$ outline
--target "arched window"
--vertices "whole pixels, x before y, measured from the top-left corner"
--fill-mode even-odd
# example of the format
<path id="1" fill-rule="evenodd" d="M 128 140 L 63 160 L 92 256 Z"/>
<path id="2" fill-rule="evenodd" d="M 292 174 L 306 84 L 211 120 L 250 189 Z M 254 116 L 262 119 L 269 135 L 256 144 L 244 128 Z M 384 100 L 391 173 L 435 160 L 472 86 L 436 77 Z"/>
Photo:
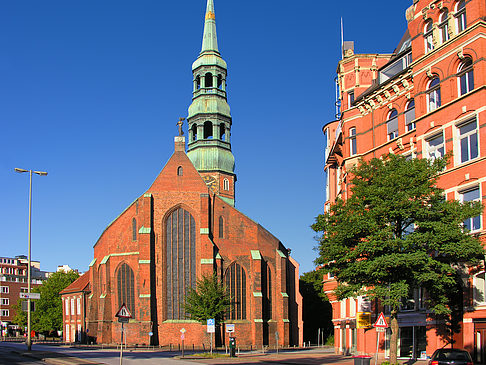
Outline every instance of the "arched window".
<path id="1" fill-rule="evenodd" d="M 201 88 L 201 80 L 200 76 L 197 76 L 196 79 L 196 86 L 198 90 Z"/>
<path id="2" fill-rule="evenodd" d="M 486 303 L 486 287 L 485 272 L 484 272 L 477 274 L 474 278 L 474 294 L 475 304 L 482 304 Z"/>
<path id="3" fill-rule="evenodd" d="M 272 291 L 272 278 L 271 271 L 269 265 L 265 262 L 263 262 L 262 275 L 262 285 L 263 307 L 263 319 L 268 320 L 272 319 L 272 298 L 273 300 Z"/>
<path id="4" fill-rule="evenodd" d="M 195 227 L 195 221 L 192 215 L 183 208 L 178 208 L 167 218 L 165 223 L 166 239 L 166 246 L 167 268 L 166 277 L 167 319 L 172 320 L 183 320 L 188 318 L 184 309 L 184 300 L 189 288 L 195 288 L 196 282 L 196 253 L 195 240 L 196 236 Z"/>
<path id="5" fill-rule="evenodd" d="M 230 189 L 230 187 L 229 180 L 225 178 L 223 181 L 223 188 L 225 191 L 229 191 Z"/>
<path id="6" fill-rule="evenodd" d="M 466 13 L 465 0 L 462 0 L 457 3 L 455 17 L 456 17 L 456 21 L 457 31 L 459 33 L 466 29 L 467 25 Z"/>
<path id="7" fill-rule="evenodd" d="M 353 156 L 357 154 L 357 147 L 356 132 L 356 128 L 354 127 L 349 129 L 350 150 L 350 155 Z"/>
<path id="8" fill-rule="evenodd" d="M 407 131 L 410 131 L 416 128 L 415 121 L 415 106 L 414 99 L 411 99 L 408 103 L 406 107 L 405 116 L 405 123 Z"/>
<path id="9" fill-rule="evenodd" d="M 448 17 L 448 10 L 449 9 L 445 8 L 441 11 L 439 19 L 439 26 L 441 38 L 441 43 L 443 43 L 449 40 L 449 36 Z"/>
<path id="10" fill-rule="evenodd" d="M 105 292 L 106 288 L 106 285 L 103 279 L 102 265 L 99 265 L 98 268 L 99 286 L 100 294 L 106 293 Z"/>
<path id="11" fill-rule="evenodd" d="M 427 103 L 428 111 L 430 112 L 436 109 L 441 106 L 441 101 L 440 82 L 439 78 L 435 75 L 432 80 L 429 82 L 427 90 Z"/>
<path id="12" fill-rule="evenodd" d="M 217 77 L 217 84 L 218 82 L 217 87 L 220 89 L 222 89 L 222 75 L 219 74 Z"/>
<path id="13" fill-rule="evenodd" d="M 426 54 L 434 49 L 433 36 L 433 23 L 430 19 L 426 21 L 424 28 L 425 51 Z"/>
<path id="14" fill-rule="evenodd" d="M 473 66 L 471 58 L 466 58 L 461 64 L 458 70 L 459 94 L 459 95 L 463 95 L 469 92 L 474 89 L 474 83 Z"/>
<path id="15" fill-rule="evenodd" d="M 390 140 L 394 139 L 398 137 L 398 117 L 397 119 L 398 114 L 396 109 L 392 109 L 388 116 L 387 124 L 387 128 L 388 140 Z"/>
<path id="16" fill-rule="evenodd" d="M 135 218 L 132 218 L 132 240 L 135 241 L 137 240 L 137 223 Z"/>
<path id="17" fill-rule="evenodd" d="M 225 283 L 228 294 L 232 298 L 232 302 L 227 317 L 227 319 L 237 320 L 246 319 L 246 274 L 244 269 L 237 263 L 233 263 L 226 271 L 225 279 Z"/>
<path id="18" fill-rule="evenodd" d="M 177 176 L 183 176 L 183 167 L 181 166 L 180 165 L 177 169 Z"/>
<path id="19" fill-rule="evenodd" d="M 220 216 L 219 219 L 219 238 L 224 238 L 224 220 L 222 216 Z"/>
<path id="20" fill-rule="evenodd" d="M 208 73 L 205 74 L 205 86 L 206 88 L 213 87 L 213 78 L 212 74 L 208 72 Z"/>
<path id="21" fill-rule="evenodd" d="M 224 123 L 220 123 L 219 130 L 219 139 L 224 141 L 225 139 L 226 133 L 225 135 L 226 131 L 225 125 Z"/>
<path id="22" fill-rule="evenodd" d="M 193 124 L 191 128 L 192 132 L 192 141 L 196 141 L 197 139 L 197 125 L 195 124 Z"/>
<path id="23" fill-rule="evenodd" d="M 118 270 L 117 276 L 118 304 L 118 308 L 120 308 L 122 304 L 125 304 L 134 318 L 135 316 L 135 304 L 134 275 L 133 271 L 127 263 L 123 263 Z"/>
<path id="24" fill-rule="evenodd" d="M 213 137 L 213 126 L 211 121 L 206 121 L 204 124 L 204 139 L 212 139 Z"/>

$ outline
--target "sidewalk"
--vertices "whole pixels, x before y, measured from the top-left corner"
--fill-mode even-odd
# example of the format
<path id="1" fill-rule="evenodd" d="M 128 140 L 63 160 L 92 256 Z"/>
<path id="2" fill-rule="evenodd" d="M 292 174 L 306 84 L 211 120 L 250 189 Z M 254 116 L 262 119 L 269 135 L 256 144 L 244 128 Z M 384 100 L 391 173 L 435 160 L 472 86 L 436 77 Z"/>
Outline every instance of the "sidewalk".
<path id="1" fill-rule="evenodd" d="M 57 365 L 87 365 L 100 364 L 102 363 L 95 362 L 66 355 L 61 353 L 46 351 L 17 351 L 13 350 L 22 356 L 45 362 L 46 364 Z"/>

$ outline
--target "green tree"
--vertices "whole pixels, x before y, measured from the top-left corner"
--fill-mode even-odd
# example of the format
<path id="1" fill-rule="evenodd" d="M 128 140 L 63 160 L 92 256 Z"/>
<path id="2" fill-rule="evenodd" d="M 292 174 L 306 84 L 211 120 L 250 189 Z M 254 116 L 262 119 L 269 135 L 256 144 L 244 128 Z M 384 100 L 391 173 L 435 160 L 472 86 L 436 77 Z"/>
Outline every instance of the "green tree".
<path id="1" fill-rule="evenodd" d="M 220 323 L 224 318 L 225 315 L 231 304 L 231 300 L 221 282 L 215 274 L 210 275 L 204 275 L 199 279 L 197 281 L 195 290 L 191 288 L 187 294 L 185 300 L 185 309 L 192 319 L 205 323 L 207 319 L 215 319 L 216 323 Z"/>
<path id="2" fill-rule="evenodd" d="M 303 318 L 304 326 L 303 330 L 304 342 L 313 341 L 311 342 L 317 341 L 318 329 L 324 330 L 324 338 L 326 338 L 332 333 L 333 327 L 331 319 L 332 317 L 332 309 L 326 294 L 323 291 L 323 285 L 322 281 L 323 277 L 323 270 L 315 270 L 302 274 L 300 277 L 300 292 L 303 298 Z"/>
<path id="3" fill-rule="evenodd" d="M 446 200 L 442 189 L 437 187 L 437 179 L 446 166 L 448 158 L 437 159 L 432 162 L 426 159 L 407 160 L 403 157 L 391 154 L 367 162 L 361 161 L 351 172 L 351 196 L 345 201 L 338 199 L 326 214 L 319 215 L 312 227 L 319 235 L 317 264 L 322 265 L 335 276 L 338 282 L 336 294 L 341 299 L 365 294 L 391 307 L 391 326 L 390 357 L 391 363 L 396 363 L 398 332 L 397 312 L 402 301 L 407 298 L 414 288 L 423 288 L 426 292 L 426 305 L 435 315 L 453 317 L 450 288 L 457 288 L 460 276 L 458 272 L 460 264 L 476 265 L 484 255 L 484 250 L 477 238 L 469 234 L 462 224 L 465 219 L 479 215 L 482 211 L 482 203 L 461 203 L 455 200 Z"/>

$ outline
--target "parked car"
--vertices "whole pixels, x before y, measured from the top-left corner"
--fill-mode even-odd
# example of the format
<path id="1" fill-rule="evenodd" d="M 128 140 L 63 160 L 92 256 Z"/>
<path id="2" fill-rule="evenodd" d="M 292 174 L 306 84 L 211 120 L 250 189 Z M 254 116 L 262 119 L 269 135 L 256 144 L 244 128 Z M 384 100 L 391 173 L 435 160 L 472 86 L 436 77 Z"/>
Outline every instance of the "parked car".
<path id="1" fill-rule="evenodd" d="M 473 365 L 472 359 L 470 355 L 466 350 L 460 349 L 437 349 L 433 354 L 429 362 L 429 365 Z"/>

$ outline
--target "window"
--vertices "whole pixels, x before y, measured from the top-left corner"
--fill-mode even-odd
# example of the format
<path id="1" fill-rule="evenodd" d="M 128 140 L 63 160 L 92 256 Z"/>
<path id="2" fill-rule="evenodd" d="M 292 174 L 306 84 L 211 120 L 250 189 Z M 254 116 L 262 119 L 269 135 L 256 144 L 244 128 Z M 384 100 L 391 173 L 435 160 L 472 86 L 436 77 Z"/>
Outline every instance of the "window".
<path id="1" fill-rule="evenodd" d="M 183 167 L 181 166 L 180 165 L 177 169 L 177 176 L 183 176 Z"/>
<path id="2" fill-rule="evenodd" d="M 460 151 L 461 163 L 463 163 L 478 157 L 478 132 L 476 119 L 465 124 L 459 126 L 460 142 Z"/>
<path id="3" fill-rule="evenodd" d="M 353 105 L 355 98 L 355 96 L 354 91 L 349 91 L 348 94 L 348 108 L 351 108 Z"/>
<path id="4" fill-rule="evenodd" d="M 68 316 L 69 314 L 69 298 L 66 298 L 65 301 L 65 315 Z"/>
<path id="5" fill-rule="evenodd" d="M 227 315 L 227 319 L 237 320 L 246 319 L 246 274 L 243 268 L 237 263 L 234 263 L 227 269 L 225 277 L 225 282 L 228 294 L 233 300 L 230 307 L 229 312 Z"/>
<path id="6" fill-rule="evenodd" d="M 122 304 L 125 304 L 134 318 L 135 316 L 135 304 L 134 275 L 133 271 L 127 263 L 123 263 L 118 270 L 117 275 L 118 304 L 117 307 L 120 308 Z"/>
<path id="7" fill-rule="evenodd" d="M 406 131 L 410 131 L 416 128 L 415 121 L 415 106 L 414 99 L 411 99 L 406 106 L 405 117 Z"/>
<path id="8" fill-rule="evenodd" d="M 204 139 L 213 139 L 213 125 L 211 121 L 206 121 L 204 124 L 203 130 L 204 134 Z"/>
<path id="9" fill-rule="evenodd" d="M 213 77 L 211 73 L 206 73 L 205 76 L 205 85 L 204 85 L 206 88 L 213 87 Z"/>
<path id="10" fill-rule="evenodd" d="M 472 61 L 470 58 L 468 58 L 462 62 L 458 70 L 459 94 L 461 96 L 469 92 L 474 89 L 474 79 Z"/>
<path id="11" fill-rule="evenodd" d="M 132 218 L 132 240 L 135 241 L 137 240 L 137 223 L 135 218 Z"/>
<path id="12" fill-rule="evenodd" d="M 79 298 L 77 298 L 77 314 L 80 315 L 81 313 L 81 299 Z"/>
<path id="13" fill-rule="evenodd" d="M 273 312 L 272 311 L 272 276 L 271 271 L 269 266 L 266 262 L 262 262 L 263 266 L 262 271 L 262 286 L 263 308 L 263 319 L 266 321 L 272 319 Z"/>
<path id="14" fill-rule="evenodd" d="M 225 178 L 223 181 L 223 188 L 225 191 L 229 191 L 230 187 L 229 180 Z"/>
<path id="15" fill-rule="evenodd" d="M 166 269 L 166 282 L 167 320 L 183 320 L 187 319 L 184 307 L 184 299 L 189 288 L 195 288 L 196 282 L 196 249 L 195 245 L 196 233 L 196 227 L 194 218 L 189 212 L 182 208 L 178 208 L 169 215 L 165 223 L 166 247 L 167 266 Z"/>
<path id="16" fill-rule="evenodd" d="M 28 292 L 28 288 L 26 288 L 22 287 L 20 291 L 22 293 L 27 293 Z"/>
<path id="17" fill-rule="evenodd" d="M 66 325 L 65 335 L 66 339 L 65 337 L 66 342 L 70 342 L 70 326 L 68 325 Z"/>
<path id="18" fill-rule="evenodd" d="M 440 80 L 436 75 L 429 83 L 427 91 L 427 101 L 428 111 L 430 112 L 436 109 L 441 106 Z"/>
<path id="19" fill-rule="evenodd" d="M 350 155 L 353 156 L 357 154 L 357 147 L 356 132 L 356 128 L 350 128 L 349 132 L 350 146 Z"/>
<path id="20" fill-rule="evenodd" d="M 1 286 L 0 289 L 0 293 L 8 294 L 9 292 L 9 287 L 7 286 Z"/>
<path id="21" fill-rule="evenodd" d="M 466 17 L 466 13 L 465 0 L 462 0 L 458 2 L 456 9 L 456 15 L 455 13 L 456 20 L 457 32 L 459 33 L 466 29 L 467 25 Z"/>
<path id="22" fill-rule="evenodd" d="M 9 298 L 1 298 L 0 300 L 0 304 L 3 305 L 9 305 Z"/>
<path id="23" fill-rule="evenodd" d="M 0 312 L 1 312 L 1 316 L 4 317 L 9 317 L 9 310 L 7 309 L 2 309 Z"/>
<path id="24" fill-rule="evenodd" d="M 394 139 L 398 137 L 398 120 L 397 118 L 398 114 L 395 108 L 389 114 L 387 124 L 388 141 Z"/>
<path id="25" fill-rule="evenodd" d="M 429 159 L 434 160 L 437 158 L 443 157 L 445 153 L 445 147 L 443 134 L 442 132 L 439 134 L 434 136 L 427 139 L 426 138 L 427 150 L 427 154 Z"/>
<path id="26" fill-rule="evenodd" d="M 197 139 L 197 125 L 195 124 L 193 124 L 191 128 L 192 134 L 192 141 L 196 141 Z"/>
<path id="27" fill-rule="evenodd" d="M 74 315 L 75 315 L 75 303 L 74 298 L 71 298 L 70 303 L 71 301 L 71 314 Z"/>
<path id="28" fill-rule="evenodd" d="M 473 282 L 474 284 L 474 299 L 476 303 L 477 304 L 486 303 L 486 287 L 485 272 L 483 272 L 476 275 Z"/>
<path id="29" fill-rule="evenodd" d="M 220 216 L 219 219 L 219 238 L 224 238 L 224 220 L 222 216 Z"/>
<path id="30" fill-rule="evenodd" d="M 427 53 L 433 50 L 434 49 L 433 34 L 433 24 L 432 20 L 428 19 L 424 27 L 424 31 L 425 49 L 425 53 Z"/>
<path id="31" fill-rule="evenodd" d="M 474 187 L 474 188 L 461 192 L 461 197 L 463 202 L 467 202 L 480 201 L 480 193 L 479 186 Z M 476 231 L 481 229 L 481 216 L 479 215 L 474 217 L 466 219 L 464 222 L 464 227 L 469 231 Z"/>
<path id="32" fill-rule="evenodd" d="M 444 43 L 449 40 L 449 36 L 448 17 L 448 11 L 447 9 L 443 9 L 440 15 L 439 20 L 439 26 L 441 38 L 441 43 Z"/>

